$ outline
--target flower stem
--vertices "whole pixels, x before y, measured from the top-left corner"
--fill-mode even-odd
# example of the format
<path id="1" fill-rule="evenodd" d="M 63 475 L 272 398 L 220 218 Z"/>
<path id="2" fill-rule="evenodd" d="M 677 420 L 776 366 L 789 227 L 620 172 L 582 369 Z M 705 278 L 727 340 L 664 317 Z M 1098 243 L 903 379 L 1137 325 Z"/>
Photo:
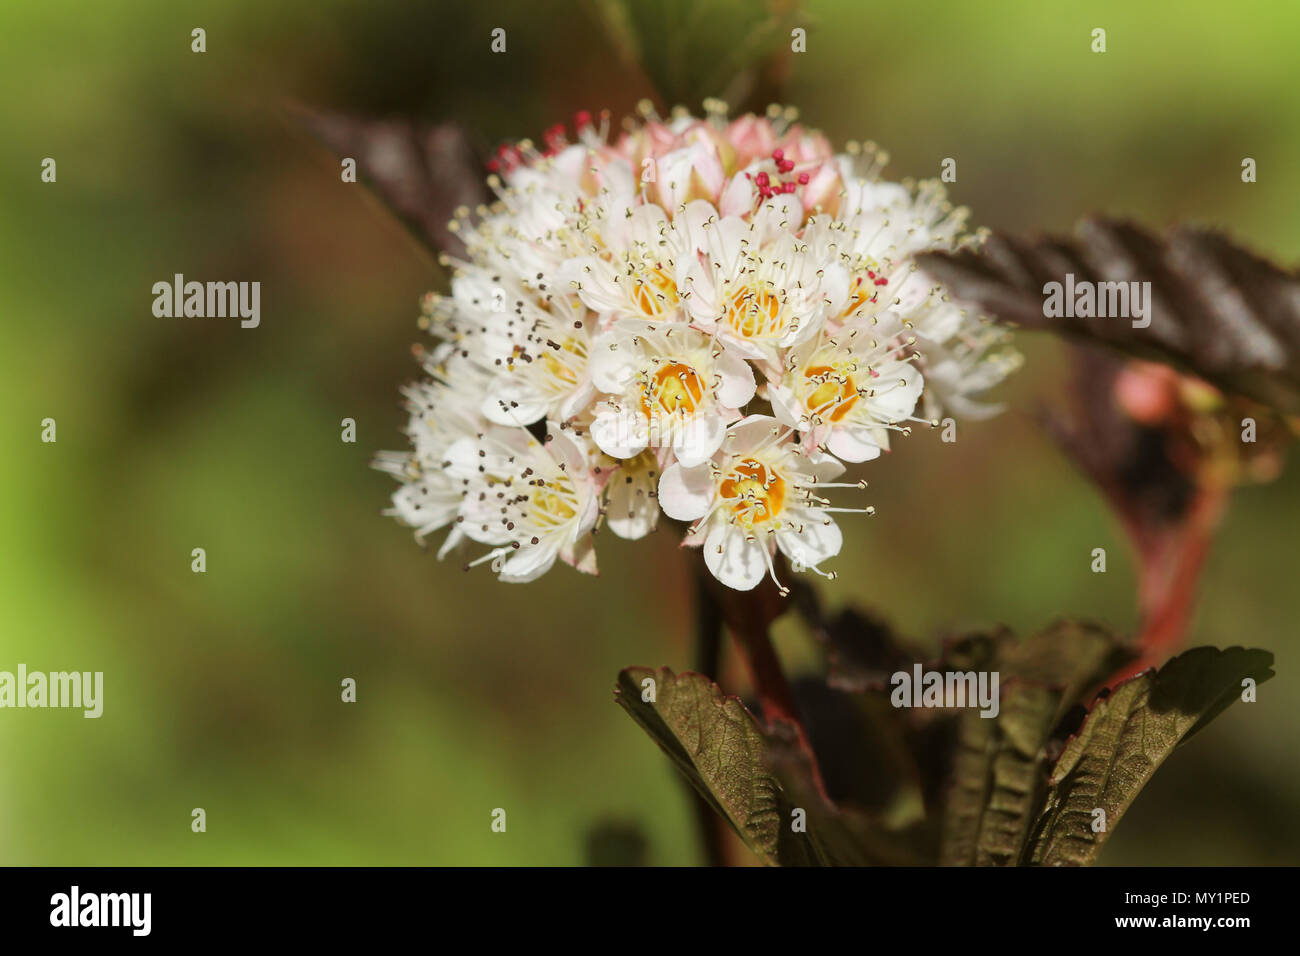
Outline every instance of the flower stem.
<path id="1" fill-rule="evenodd" d="M 721 585 L 701 566 L 698 573 L 704 578 L 704 587 L 720 609 L 721 617 L 732 636 L 750 675 L 765 720 L 769 723 L 783 722 L 793 730 L 797 743 L 807 758 L 812 778 L 820 795 L 825 798 L 826 794 L 817 761 L 788 680 L 770 639 L 770 625 L 790 605 L 788 599 L 780 594 L 774 583 L 768 578 L 750 592 L 738 592 Z"/>
<path id="2" fill-rule="evenodd" d="M 1185 521 L 1174 533 L 1156 540 L 1138 542 L 1141 561 L 1138 586 L 1139 625 L 1137 643 L 1141 656 L 1122 671 L 1113 681 L 1131 676 L 1151 666 L 1157 666 L 1183 643 L 1194 612 L 1200 576 L 1229 495 L 1227 488 L 1212 486 L 1201 489 Z"/>
<path id="3" fill-rule="evenodd" d="M 695 600 L 694 669 L 716 683 L 720 670 L 722 619 L 721 611 L 703 575 L 695 574 Z M 697 832 L 708 866 L 724 866 L 728 863 L 726 850 L 727 830 L 725 822 L 688 782 L 686 787 L 696 822 Z"/>

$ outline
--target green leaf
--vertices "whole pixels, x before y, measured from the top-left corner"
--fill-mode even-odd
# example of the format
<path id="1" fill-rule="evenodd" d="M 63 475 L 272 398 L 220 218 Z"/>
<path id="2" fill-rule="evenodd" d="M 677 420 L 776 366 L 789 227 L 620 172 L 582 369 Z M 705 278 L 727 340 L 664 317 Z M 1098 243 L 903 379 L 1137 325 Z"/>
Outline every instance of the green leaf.
<path id="1" fill-rule="evenodd" d="M 1016 862 L 1039 803 L 1039 769 L 1044 761 L 1043 749 L 1061 700 L 1061 692 L 1022 684 L 1005 690 L 998 718 L 988 720 L 971 710 L 960 717 L 952 785 L 946 807 L 940 865 L 1007 865 Z"/>
<path id="2" fill-rule="evenodd" d="M 729 822 L 744 841 L 765 863 L 777 864 L 782 822 L 790 818 L 781 800 L 780 784 L 764 764 L 765 737 L 752 716 L 738 698 L 722 694 L 718 687 L 702 675 L 687 672 L 677 677 L 671 670 L 634 667 L 621 671 L 615 691 L 617 703 L 656 741 L 708 803 Z"/>
<path id="3" fill-rule="evenodd" d="M 1147 671 L 1123 683 L 1093 707 L 1075 736 L 1069 741 L 1051 773 L 1045 806 L 1038 818 L 1022 861 L 1038 865 L 1086 865 L 1092 863 L 1104 842 L 1136 796 L 1175 747 L 1189 738 L 1241 695 L 1243 681 L 1250 677 L 1260 684 L 1273 675 L 1271 653 L 1237 647 L 1221 650 L 1203 646 L 1177 656 L 1157 672 Z M 1095 833 L 1093 827 L 1097 808 L 1105 812 L 1105 828 Z"/>
<path id="4" fill-rule="evenodd" d="M 944 669 L 997 671 L 1002 699 L 997 717 L 983 717 L 978 710 L 968 709 L 960 715 L 951 781 L 945 808 L 940 863 L 944 865 L 1013 865 L 1019 859 L 1029 831 L 1041 807 L 1046 784 L 1044 771 L 1052 732 L 1075 700 L 1131 656 L 1110 633 L 1089 624 L 1065 621 L 1019 643 L 1006 632 L 969 637 L 948 648 Z"/>
<path id="5" fill-rule="evenodd" d="M 1079 701 L 1083 694 L 1135 657 L 1134 650 L 1106 629 L 1086 621 L 1064 620 L 1055 623 L 1024 641 L 1004 646 L 999 662 L 1004 680 L 1017 680 L 1033 682 L 1062 690 L 1063 708 Z"/>
<path id="6" fill-rule="evenodd" d="M 667 104 L 697 105 L 704 97 L 744 95 L 763 85 L 756 74 L 765 68 L 771 69 L 773 58 L 789 58 L 792 26 L 809 26 L 809 18 L 799 13 L 798 4 L 789 0 L 708 0 L 594 0 L 594 9 L 624 61 L 639 66 Z"/>
<path id="7" fill-rule="evenodd" d="M 621 672 L 615 689 L 616 701 L 653 738 L 706 801 L 728 821 L 747 846 L 767 865 L 855 865 L 914 862 L 897 836 L 874 831 L 874 823 L 862 814 L 845 814 L 829 804 L 817 791 L 807 759 L 783 724 L 765 731 L 737 697 L 727 696 L 704 675 L 634 667 Z"/>

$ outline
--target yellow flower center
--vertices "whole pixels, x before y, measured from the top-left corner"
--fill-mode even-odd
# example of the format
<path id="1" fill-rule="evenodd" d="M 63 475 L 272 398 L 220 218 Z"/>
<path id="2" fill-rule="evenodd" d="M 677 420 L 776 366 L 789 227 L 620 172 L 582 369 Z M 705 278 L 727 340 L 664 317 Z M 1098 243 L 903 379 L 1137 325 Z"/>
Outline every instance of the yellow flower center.
<path id="1" fill-rule="evenodd" d="M 695 413 L 704 396 L 705 390 L 704 382 L 694 368 L 684 363 L 674 362 L 660 367 L 649 380 L 642 396 L 642 407 L 648 419 L 663 415 L 680 415 L 684 417 Z"/>
<path id="2" fill-rule="evenodd" d="M 736 465 L 720 485 L 720 494 L 723 499 L 735 501 L 731 509 L 744 525 L 751 527 L 772 520 L 783 510 L 786 497 L 786 482 L 774 470 L 754 459 L 745 459 Z"/>
<path id="3" fill-rule="evenodd" d="M 859 396 L 852 377 L 846 372 L 828 365 L 818 365 L 805 368 L 803 373 L 810 390 L 806 399 L 806 404 L 810 412 L 829 422 L 840 422 L 856 403 Z"/>
<path id="4" fill-rule="evenodd" d="M 632 299 L 633 303 L 644 315 L 657 317 L 667 310 L 676 307 L 680 302 L 675 282 L 666 273 L 661 266 L 657 266 L 645 270 L 633 280 Z"/>
<path id="5" fill-rule="evenodd" d="M 586 359 L 586 346 L 582 341 L 566 337 L 559 344 L 558 349 L 548 342 L 538 361 L 552 383 L 563 387 L 573 387 L 579 382 L 579 371 Z"/>
<path id="6" fill-rule="evenodd" d="M 783 335 L 788 325 L 788 316 L 777 293 L 770 283 L 760 280 L 751 285 L 740 286 L 731 296 L 728 302 L 724 320 L 730 328 L 742 337 L 750 339 L 774 338 Z"/>
<path id="7" fill-rule="evenodd" d="M 569 478 L 561 476 L 536 489 L 530 497 L 530 516 L 535 525 L 548 531 L 560 526 L 576 516 L 576 495 Z"/>
<path id="8" fill-rule="evenodd" d="M 854 316 L 862 307 L 877 301 L 881 285 L 887 285 L 887 281 L 874 269 L 870 269 L 854 278 L 848 301 L 840 316 L 841 319 L 846 319 Z"/>

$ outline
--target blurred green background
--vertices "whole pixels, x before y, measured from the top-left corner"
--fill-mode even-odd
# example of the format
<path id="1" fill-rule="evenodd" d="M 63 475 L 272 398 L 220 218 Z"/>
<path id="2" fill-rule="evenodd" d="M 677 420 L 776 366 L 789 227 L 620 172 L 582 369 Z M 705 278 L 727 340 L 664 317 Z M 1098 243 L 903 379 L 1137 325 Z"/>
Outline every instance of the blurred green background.
<path id="1" fill-rule="evenodd" d="M 70 711 L 0 710 L 0 864 L 568 864 L 582 862 L 589 828 L 613 820 L 639 826 L 654 864 L 697 862 L 690 811 L 668 762 L 611 701 L 615 673 L 630 663 L 689 667 L 689 577 L 669 533 L 634 544 L 603 537 L 599 580 L 561 568 L 531 586 L 509 586 L 419 551 L 408 532 L 380 515 L 393 484 L 367 465 L 375 450 L 404 446 L 398 386 L 419 373 L 410 353 L 419 294 L 444 282 L 440 269 L 362 186 L 340 183 L 337 160 L 282 117 L 281 103 L 462 121 L 481 145 L 537 133 L 581 108 L 627 111 L 649 87 L 613 53 L 589 6 L 554 3 L 126 2 L 0 3 L 0 58 L 7 78 L 0 153 L 0 515 L 0 669 L 103 670 L 106 708 L 98 721 Z M 891 152 L 890 176 L 936 176 L 942 157 L 958 159 L 954 197 L 989 227 L 1059 230 L 1096 209 L 1130 214 L 1156 226 L 1187 218 L 1224 225 L 1266 254 L 1300 259 L 1294 208 L 1300 185 L 1300 116 L 1294 79 L 1300 5 L 1276 3 L 875 3 L 807 2 L 808 52 L 795 56 L 785 98 L 835 140 L 874 138 Z M 1000 621 L 1026 631 L 1067 613 L 1132 628 L 1132 571 L 1115 521 L 1029 418 L 1062 376 L 1057 343 L 1022 337 L 1027 367 L 1003 393 L 1013 410 L 990 423 L 964 425 L 955 446 L 920 432 L 868 470 L 877 518 L 850 525 L 828 601 L 871 605 L 917 635 Z M 1193 642 L 1256 645 L 1275 651 L 1279 676 L 1173 757 L 1116 831 L 1102 863 L 1279 864 L 1300 861 L 1296 568 L 1300 468 L 1238 494 L 1208 566 Z M 262 282 L 262 327 L 243 331 L 234 320 L 155 319 L 150 286 L 173 275 Z M 795 663 L 812 658 L 800 635 L 784 627 L 781 650 Z M 1110 572 L 1088 573 L 1091 548 L 1108 548 Z M 508 54 L 490 54 L 488 32 L 507 28 Z M 1240 182 L 1242 157 L 1258 160 L 1258 184 Z M 1108 53 L 1090 53 L 1090 30 L 1108 30 Z M 358 703 L 339 702 L 342 678 L 358 680 Z M 58 420 L 58 444 L 39 442 L 44 417 Z M 357 444 L 339 441 L 341 418 L 357 419 Z M 207 54 L 189 52 L 193 27 L 207 29 Z M 207 574 L 190 573 L 193 547 L 207 549 Z M 39 181 L 45 156 L 58 160 L 56 185 Z M 207 833 L 190 832 L 193 807 L 207 810 Z M 508 810 L 505 835 L 488 827 L 495 807 Z"/>

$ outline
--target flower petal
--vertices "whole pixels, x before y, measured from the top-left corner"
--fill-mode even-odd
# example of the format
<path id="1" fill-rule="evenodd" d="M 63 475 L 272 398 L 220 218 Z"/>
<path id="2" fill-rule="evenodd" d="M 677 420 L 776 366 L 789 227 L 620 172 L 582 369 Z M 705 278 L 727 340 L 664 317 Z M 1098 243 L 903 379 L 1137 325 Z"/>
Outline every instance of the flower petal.
<path id="1" fill-rule="evenodd" d="M 717 359 L 715 367 L 720 379 L 716 394 L 718 402 L 726 408 L 738 409 L 743 407 L 754 397 L 756 385 L 752 367 L 742 358 L 730 350 L 723 350 Z"/>
<path id="2" fill-rule="evenodd" d="M 601 335 L 592 342 L 589 363 L 589 370 L 595 387 L 604 392 L 620 395 L 637 374 L 638 364 L 642 357 L 639 350 L 624 337 L 616 332 Z"/>
<path id="3" fill-rule="evenodd" d="M 826 440 L 826 449 L 842 461 L 858 463 L 876 459 L 881 454 L 882 448 L 875 438 L 871 429 L 857 426 L 833 428 Z"/>
<path id="4" fill-rule="evenodd" d="M 490 421 L 501 425 L 525 426 L 541 420 L 547 412 L 547 401 L 540 391 L 527 382 L 507 373 L 495 380 L 480 407 L 481 414 Z"/>
<path id="5" fill-rule="evenodd" d="M 683 467 L 690 468 L 700 465 L 709 460 L 722 444 L 728 429 L 721 416 L 710 414 L 695 415 L 688 420 L 677 430 L 673 437 L 673 447 L 677 460 Z"/>
<path id="6" fill-rule="evenodd" d="M 606 510 L 606 525 L 615 535 L 628 540 L 638 540 L 653 531 L 657 523 L 659 508 L 655 496 L 656 489 L 646 469 L 626 476 L 620 472 L 611 479 Z"/>
<path id="7" fill-rule="evenodd" d="M 714 487 L 709 468 L 704 465 L 692 468 L 685 467 L 679 463 L 674 463 L 665 470 L 660 480 L 658 494 L 658 502 L 665 514 L 674 519 L 685 521 L 694 521 L 708 513 L 714 497 Z"/>
<path id="8" fill-rule="evenodd" d="M 818 515 L 811 511 L 806 511 L 795 518 L 803 523 L 797 526 L 799 530 L 787 529 L 776 533 L 778 547 L 793 562 L 804 567 L 816 566 L 839 553 L 843 542 L 842 533 L 836 523 L 828 517 Z"/>
<path id="9" fill-rule="evenodd" d="M 726 449 L 728 453 L 736 455 L 746 455 L 767 441 L 781 426 L 777 419 L 770 416 L 758 415 L 751 415 L 731 425 L 727 432 Z"/>
<path id="10" fill-rule="evenodd" d="M 590 428 L 591 437 L 602 451 L 614 458 L 624 459 L 633 457 L 645 449 L 649 439 L 647 424 L 643 415 L 629 411 L 618 411 L 609 406 L 603 406 L 604 410 L 597 414 Z"/>
<path id="11" fill-rule="evenodd" d="M 765 545 L 747 538 L 744 532 L 729 524 L 717 523 L 710 531 L 703 546 L 703 551 L 706 565 L 715 578 L 725 585 L 734 589 L 744 591 L 752 590 L 763 578 L 767 570 L 767 564 L 762 550 Z"/>
<path id="12" fill-rule="evenodd" d="M 526 583 L 542 576 L 553 566 L 560 550 L 556 543 L 545 541 L 539 545 L 522 547 L 516 551 L 501 565 L 500 580 L 510 583 Z"/>

